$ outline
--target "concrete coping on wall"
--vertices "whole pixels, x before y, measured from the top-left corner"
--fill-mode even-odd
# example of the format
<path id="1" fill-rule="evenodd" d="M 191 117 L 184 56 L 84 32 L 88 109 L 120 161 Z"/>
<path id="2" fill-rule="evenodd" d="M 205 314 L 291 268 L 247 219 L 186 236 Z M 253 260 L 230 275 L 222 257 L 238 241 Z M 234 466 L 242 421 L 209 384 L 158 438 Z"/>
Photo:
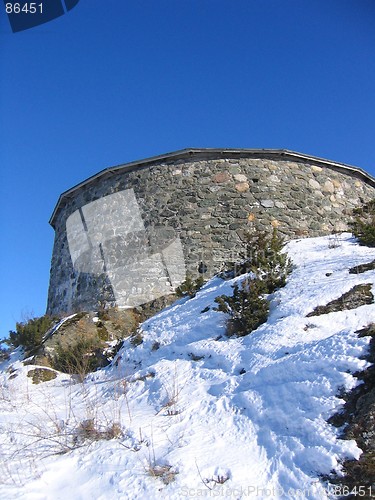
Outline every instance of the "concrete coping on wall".
<path id="1" fill-rule="evenodd" d="M 205 160 L 218 158 L 222 159 L 229 158 L 233 159 L 238 158 L 266 158 L 308 162 L 318 166 L 330 168 L 343 173 L 351 175 L 360 179 L 375 188 L 375 178 L 361 168 L 345 164 L 284 149 L 238 149 L 226 148 L 222 149 L 218 148 L 187 148 L 180 150 L 107 168 L 90 177 L 61 194 L 55 207 L 49 222 L 52 227 L 55 228 L 55 220 L 60 207 L 64 201 L 74 196 L 77 191 L 89 184 L 113 173 L 126 172 L 132 171 L 150 165 L 166 162 L 173 162 L 192 158 Z"/>

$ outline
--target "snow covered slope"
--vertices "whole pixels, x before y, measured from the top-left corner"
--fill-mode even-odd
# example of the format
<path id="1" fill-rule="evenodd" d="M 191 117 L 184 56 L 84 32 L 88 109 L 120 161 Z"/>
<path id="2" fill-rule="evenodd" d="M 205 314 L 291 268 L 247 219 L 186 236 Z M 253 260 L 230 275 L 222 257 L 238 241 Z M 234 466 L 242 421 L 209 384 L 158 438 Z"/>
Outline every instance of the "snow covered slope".
<path id="1" fill-rule="evenodd" d="M 374 260 L 375 250 L 359 246 L 348 233 L 338 237 L 338 247 L 332 248 L 328 237 L 291 241 L 286 248 L 296 267 L 284 288 L 272 295 L 269 319 L 252 334 L 241 338 L 225 337 L 225 314 L 213 311 L 215 296 L 231 293 L 231 285 L 237 280 L 223 281 L 218 278 L 209 281 L 193 300 L 182 299 L 143 324 L 143 343 L 135 347 L 127 339 L 114 365 L 89 375 L 84 383 L 76 383 L 67 375 L 61 374 L 54 380 L 36 385 L 25 375 L 34 368 L 14 359 L 1 365 L 0 420 L 0 499 L 47 499 L 172 499 L 209 497 L 238 498 L 329 498 L 328 486 L 319 481 L 319 475 L 340 470 L 339 462 L 345 458 L 359 458 L 361 451 L 354 441 L 341 440 L 337 430 L 326 421 L 344 402 L 337 396 L 340 388 L 349 390 L 358 383 L 352 374 L 368 365 L 363 359 L 369 341 L 368 337 L 359 338 L 354 332 L 375 321 L 374 304 L 318 316 L 306 317 L 316 306 L 326 304 L 360 283 L 375 283 L 375 271 L 349 275 L 349 267 Z"/>

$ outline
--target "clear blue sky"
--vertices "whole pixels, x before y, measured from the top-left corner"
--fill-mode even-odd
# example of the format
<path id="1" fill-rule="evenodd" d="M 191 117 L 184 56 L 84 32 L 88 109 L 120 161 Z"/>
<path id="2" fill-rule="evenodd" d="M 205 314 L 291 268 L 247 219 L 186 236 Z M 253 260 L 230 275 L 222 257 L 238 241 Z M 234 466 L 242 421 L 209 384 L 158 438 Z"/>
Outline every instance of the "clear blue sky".
<path id="1" fill-rule="evenodd" d="M 0 337 L 5 336 L 26 314 L 42 315 L 45 310 L 54 233 L 48 221 L 60 193 L 105 167 L 188 147 L 285 148 L 358 166 L 375 175 L 374 149 L 375 85 L 375 0 L 82 0 L 69 13 L 45 25 L 13 34 L 4 11 L 0 13 L 0 65 L 1 255 Z"/>

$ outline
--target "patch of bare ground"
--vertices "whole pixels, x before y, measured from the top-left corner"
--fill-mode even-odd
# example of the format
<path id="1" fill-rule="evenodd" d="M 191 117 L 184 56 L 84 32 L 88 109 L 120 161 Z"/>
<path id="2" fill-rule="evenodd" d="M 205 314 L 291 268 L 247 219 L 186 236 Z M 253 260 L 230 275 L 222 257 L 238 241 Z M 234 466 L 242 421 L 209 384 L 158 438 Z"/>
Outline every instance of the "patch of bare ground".
<path id="1" fill-rule="evenodd" d="M 361 497 L 366 499 L 375 498 L 375 324 L 370 324 L 365 328 L 356 332 L 360 336 L 371 336 L 368 352 L 364 358 L 372 364 L 363 371 L 354 374 L 362 383 L 349 392 L 340 395 L 346 402 L 342 410 L 329 419 L 329 423 L 337 427 L 343 427 L 342 439 L 354 439 L 363 452 L 358 460 L 348 460 L 343 463 L 344 477 L 336 475 L 324 478 L 332 484 L 339 486 L 338 491 L 347 493 L 345 499 Z"/>

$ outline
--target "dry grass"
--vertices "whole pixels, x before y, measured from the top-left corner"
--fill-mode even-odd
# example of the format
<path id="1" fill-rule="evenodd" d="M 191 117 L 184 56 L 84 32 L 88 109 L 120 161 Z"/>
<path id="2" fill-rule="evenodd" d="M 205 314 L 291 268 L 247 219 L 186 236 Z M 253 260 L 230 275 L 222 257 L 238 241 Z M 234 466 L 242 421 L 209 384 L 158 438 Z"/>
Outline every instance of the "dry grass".
<path id="1" fill-rule="evenodd" d="M 155 478 L 161 479 L 164 484 L 167 485 L 174 481 L 176 476 L 179 473 L 173 470 L 171 465 L 163 464 L 165 465 L 155 464 L 157 465 L 153 465 L 149 466 L 148 471 L 149 475 Z"/>

